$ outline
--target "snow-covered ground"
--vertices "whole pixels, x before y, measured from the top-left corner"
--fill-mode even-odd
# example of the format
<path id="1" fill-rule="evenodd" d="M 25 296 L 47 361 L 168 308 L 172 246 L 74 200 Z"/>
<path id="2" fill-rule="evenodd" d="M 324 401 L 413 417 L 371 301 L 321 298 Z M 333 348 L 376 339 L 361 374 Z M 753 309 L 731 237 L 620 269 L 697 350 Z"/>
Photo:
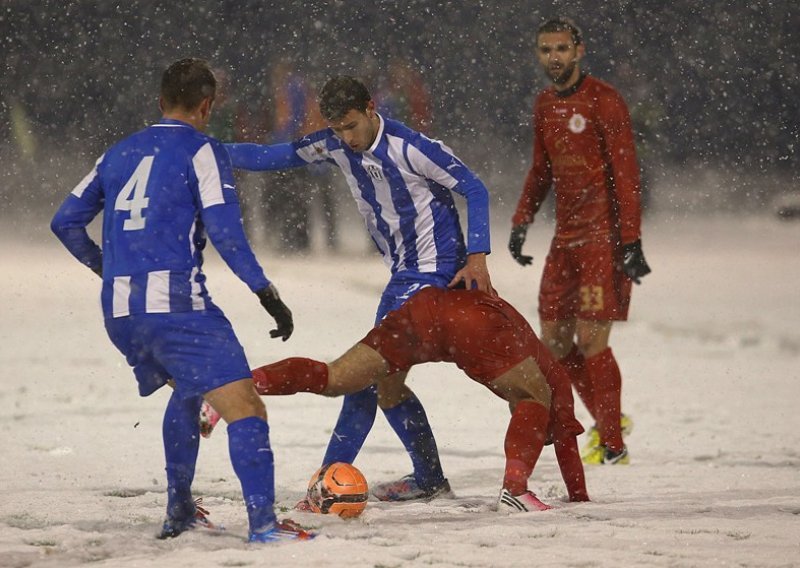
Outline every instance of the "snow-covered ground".
<path id="1" fill-rule="evenodd" d="M 166 392 L 140 400 L 130 371 L 105 336 L 98 305 L 99 282 L 41 229 L 20 235 L 4 234 L 0 269 L 4 290 L 0 323 L 0 453 L 0 567 L 267 566 L 800 566 L 800 329 L 800 225 L 767 218 L 674 218 L 666 214 L 645 222 L 645 251 L 654 271 L 635 292 L 630 323 L 616 326 L 611 340 L 624 374 L 624 408 L 636 424 L 628 441 L 633 460 L 629 467 L 591 467 L 586 472 L 592 503 L 567 504 L 551 448 L 545 449 L 530 485 L 555 510 L 512 517 L 493 511 L 503 472 L 503 438 L 507 422 L 507 406 L 450 365 L 425 365 L 413 371 L 409 382 L 425 404 L 439 443 L 443 465 L 458 498 L 453 501 L 395 505 L 372 502 L 356 521 L 290 512 L 293 519 L 320 529 L 314 542 L 265 546 L 245 545 L 246 521 L 238 483 L 229 465 L 224 428 L 202 444 L 195 487 L 217 522 L 228 526 L 225 535 L 187 534 L 165 543 L 154 538 L 164 513 L 165 494 L 160 431 Z M 261 250 L 258 256 L 296 315 L 296 332 L 288 343 L 268 339 L 271 322 L 252 294 L 212 255 L 206 269 L 212 294 L 231 319 L 253 365 L 296 354 L 331 360 L 369 329 L 387 272 L 360 236 L 345 254 L 282 259 Z M 301 395 L 267 399 L 276 464 L 278 506 L 288 509 L 303 495 L 310 474 L 318 467 L 340 404 L 337 400 Z M 539 272 L 552 229 L 546 222 L 532 228 L 529 244 L 536 258 L 534 269 L 517 267 L 505 250 L 507 227 L 497 225 L 490 267 L 496 287 L 538 326 L 535 310 Z M 408 457 L 381 416 L 356 464 L 373 483 L 410 472 Z"/>

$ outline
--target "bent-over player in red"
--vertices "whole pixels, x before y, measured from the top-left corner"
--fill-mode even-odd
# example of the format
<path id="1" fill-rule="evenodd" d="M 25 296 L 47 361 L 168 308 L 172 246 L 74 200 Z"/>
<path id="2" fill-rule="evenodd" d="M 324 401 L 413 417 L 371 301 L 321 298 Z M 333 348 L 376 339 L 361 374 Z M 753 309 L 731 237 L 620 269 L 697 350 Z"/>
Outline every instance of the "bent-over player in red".
<path id="1" fill-rule="evenodd" d="M 556 208 L 556 229 L 543 271 L 539 295 L 539 312 L 543 342 L 568 370 L 573 385 L 596 422 L 583 456 L 586 463 L 628 463 L 628 454 L 622 438 L 622 421 L 630 427 L 630 420 L 621 414 L 621 374 L 608 342 L 613 321 L 626 321 L 631 295 L 631 283 L 650 272 L 641 248 L 640 178 L 630 118 L 625 102 L 613 87 L 580 71 L 579 63 L 585 51 L 580 31 L 568 18 L 547 21 L 537 30 L 537 58 L 553 84 L 538 95 L 533 111 L 534 133 L 533 161 L 514 216 L 509 248 L 514 258 L 524 266 L 532 263 L 532 257 L 521 254 L 527 230 L 552 186 Z"/>
<path id="2" fill-rule="evenodd" d="M 425 362 L 453 362 L 471 378 L 508 402 L 512 413 L 505 439 L 505 473 L 498 508 L 517 512 L 550 509 L 528 490 L 528 482 L 545 443 L 552 441 L 570 501 L 588 501 L 583 468 L 578 451 L 576 436 L 584 431 L 574 416 L 572 392 L 566 372 L 539 340 L 523 316 L 503 299 L 475 290 L 451 290 L 428 287 L 417 293 L 398 309 L 391 312 L 359 342 L 334 362 L 328 364 L 304 358 L 291 358 L 255 369 L 253 375 L 257 391 L 264 395 L 279 395 L 309 392 L 332 397 L 358 391 L 395 373 Z"/>

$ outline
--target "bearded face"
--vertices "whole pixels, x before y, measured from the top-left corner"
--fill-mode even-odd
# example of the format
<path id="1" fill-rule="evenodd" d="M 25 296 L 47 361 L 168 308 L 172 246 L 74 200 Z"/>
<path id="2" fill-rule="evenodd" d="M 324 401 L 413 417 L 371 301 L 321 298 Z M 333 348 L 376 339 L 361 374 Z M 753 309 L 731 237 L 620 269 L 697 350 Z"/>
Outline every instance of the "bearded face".
<path id="1" fill-rule="evenodd" d="M 568 32 L 541 33 L 537 40 L 537 55 L 539 62 L 549 79 L 558 87 L 569 87 L 579 78 L 579 63 L 584 51 L 583 45 L 576 45 L 573 40 L 572 35 Z"/>
<path id="2" fill-rule="evenodd" d="M 569 82 L 570 78 L 575 74 L 577 66 L 577 60 L 573 60 L 565 64 L 559 63 L 558 62 L 548 65 L 546 72 L 551 81 L 558 86 L 562 86 Z"/>

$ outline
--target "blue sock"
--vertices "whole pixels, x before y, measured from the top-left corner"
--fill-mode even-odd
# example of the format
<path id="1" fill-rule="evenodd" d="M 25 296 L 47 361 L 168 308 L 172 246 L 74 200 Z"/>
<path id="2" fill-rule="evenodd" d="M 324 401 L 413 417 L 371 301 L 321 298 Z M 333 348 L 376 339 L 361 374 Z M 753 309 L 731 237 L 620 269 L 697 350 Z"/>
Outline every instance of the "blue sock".
<path id="1" fill-rule="evenodd" d="M 414 475 L 418 485 L 424 489 L 431 489 L 442 484 L 445 480 L 438 454 L 437 446 L 424 409 L 416 396 L 412 397 L 392 408 L 383 410 L 388 421 L 401 440 L 411 458 L 414 469 Z"/>
<path id="2" fill-rule="evenodd" d="M 345 396 L 340 414 L 323 460 L 323 464 L 329 464 L 338 462 L 353 463 L 373 425 L 377 410 L 377 387 L 373 385 L 361 391 Z"/>
<path id="3" fill-rule="evenodd" d="M 182 398 L 174 391 L 165 410 L 162 428 L 162 434 L 165 450 L 168 500 L 167 509 L 167 516 L 172 519 L 184 519 L 194 514 L 195 510 L 191 489 L 199 447 L 199 426 L 198 417 L 203 397 Z"/>
<path id="4" fill-rule="evenodd" d="M 229 449 L 232 466 L 240 481 L 248 515 L 250 532 L 254 533 L 263 530 L 277 519 L 274 510 L 274 460 L 269 441 L 269 427 L 266 421 L 259 417 L 253 416 L 235 421 L 228 425 Z"/>

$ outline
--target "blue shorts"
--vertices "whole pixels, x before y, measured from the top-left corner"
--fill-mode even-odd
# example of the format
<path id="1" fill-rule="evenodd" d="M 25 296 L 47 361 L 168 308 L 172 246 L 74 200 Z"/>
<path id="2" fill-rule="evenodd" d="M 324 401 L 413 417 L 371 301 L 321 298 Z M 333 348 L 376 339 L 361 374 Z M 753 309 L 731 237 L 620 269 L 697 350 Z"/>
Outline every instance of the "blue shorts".
<path id="1" fill-rule="evenodd" d="M 226 317 L 218 310 L 159 314 L 142 314 L 106 319 L 106 329 L 112 342 L 123 354 L 134 371 L 141 396 L 148 396 L 164 385 L 170 379 L 174 379 L 176 392 L 185 397 L 202 395 L 228 383 L 251 377 L 251 373 L 243 349 Z"/>
<path id="2" fill-rule="evenodd" d="M 429 286 L 440 288 L 446 288 L 453 277 L 437 273 L 426 273 L 402 271 L 393 274 L 382 295 L 378 308 L 375 321 L 375 326 L 390 312 L 402 306 L 409 298 L 422 289 Z"/>

